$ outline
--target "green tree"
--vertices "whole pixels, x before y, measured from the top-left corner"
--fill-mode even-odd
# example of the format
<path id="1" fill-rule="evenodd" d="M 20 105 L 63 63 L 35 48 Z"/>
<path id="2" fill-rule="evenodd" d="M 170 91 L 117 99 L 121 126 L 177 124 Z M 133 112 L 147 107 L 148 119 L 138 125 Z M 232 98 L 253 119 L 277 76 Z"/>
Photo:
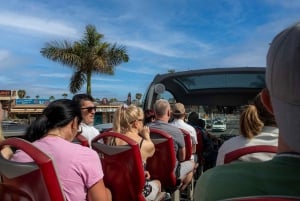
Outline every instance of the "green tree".
<path id="1" fill-rule="evenodd" d="M 168 73 L 175 73 L 176 72 L 175 69 L 170 69 L 169 68 Z"/>
<path id="2" fill-rule="evenodd" d="M 136 93 L 136 98 L 138 102 L 138 105 L 140 105 L 140 100 L 142 96 L 142 94 L 140 93 Z"/>
<path id="3" fill-rule="evenodd" d="M 129 57 L 125 46 L 120 46 L 115 43 L 111 44 L 107 42 L 102 41 L 104 35 L 97 32 L 95 26 L 91 25 L 87 25 L 85 30 L 84 37 L 80 41 L 76 41 L 73 43 L 66 41 L 61 42 L 55 41 L 48 43 L 47 42 L 45 47 L 41 49 L 41 53 L 43 56 L 56 62 L 59 62 L 72 68 L 74 71 L 70 81 L 69 88 L 71 93 L 75 93 L 79 91 L 82 87 L 85 82 L 86 84 L 86 93 L 91 95 L 91 78 L 92 74 L 104 74 L 113 75 L 115 70 L 116 66 L 124 62 L 129 62 Z"/>
<path id="4" fill-rule="evenodd" d="M 68 95 L 67 93 L 63 93 L 62 95 L 64 99 L 66 99 Z"/>
<path id="5" fill-rule="evenodd" d="M 18 90 L 17 95 L 18 93 L 18 97 L 22 99 L 23 98 L 25 97 L 26 93 L 26 91 L 24 90 Z"/>
<path id="6" fill-rule="evenodd" d="M 37 98 L 35 99 L 39 99 L 40 96 L 38 95 L 34 96 Z"/>
<path id="7" fill-rule="evenodd" d="M 116 98 L 111 98 L 109 101 L 110 103 L 118 101 Z"/>
<path id="8" fill-rule="evenodd" d="M 55 100 L 55 97 L 54 96 L 50 96 L 49 99 L 50 102 Z"/>

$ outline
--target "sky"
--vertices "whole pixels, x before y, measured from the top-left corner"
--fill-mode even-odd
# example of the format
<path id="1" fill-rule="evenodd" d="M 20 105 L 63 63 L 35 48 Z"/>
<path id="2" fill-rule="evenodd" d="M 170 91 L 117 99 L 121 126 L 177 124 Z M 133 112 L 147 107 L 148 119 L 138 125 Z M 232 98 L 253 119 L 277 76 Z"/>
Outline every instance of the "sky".
<path id="1" fill-rule="evenodd" d="M 26 96 L 45 98 L 53 96 L 57 99 L 62 98 L 62 94 L 67 93 L 70 99 L 73 95 L 69 90 L 70 79 L 73 72 L 71 68 L 43 57 L 39 51 L 49 42 L 66 40 L 72 42 L 82 39 L 85 29 L 88 24 L 94 25 L 99 33 L 104 35 L 103 41 L 125 46 L 129 56 L 129 62 L 118 65 L 113 76 L 96 74 L 92 76 L 92 95 L 96 98 L 115 98 L 126 101 L 129 91 L 134 99 L 136 93 L 144 94 L 155 75 L 166 73 L 170 70 L 180 71 L 209 68 L 254 66 L 255 67 L 265 66 L 267 51 L 270 43 L 276 34 L 286 27 L 300 20 L 300 0 L 294 0 L 134 0 L 13 0 L 0 0 L 0 90 L 26 90 Z M 87 90 L 85 84 L 79 93 L 83 93 Z"/>

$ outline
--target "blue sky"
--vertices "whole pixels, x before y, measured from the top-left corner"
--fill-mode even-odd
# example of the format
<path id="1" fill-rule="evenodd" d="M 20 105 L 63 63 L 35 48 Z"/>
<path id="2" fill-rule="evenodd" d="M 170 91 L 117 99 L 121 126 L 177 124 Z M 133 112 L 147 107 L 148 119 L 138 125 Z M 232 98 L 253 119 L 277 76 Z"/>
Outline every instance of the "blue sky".
<path id="1" fill-rule="evenodd" d="M 104 41 L 127 46 L 130 62 L 118 65 L 114 76 L 96 75 L 92 76 L 92 95 L 97 98 L 116 98 L 124 101 L 130 91 L 134 98 L 136 93 L 144 93 L 154 76 L 159 73 L 166 73 L 171 69 L 177 71 L 207 68 L 253 66 L 265 66 L 265 59 L 269 43 L 278 32 L 300 19 L 300 0 L 174 0 L 49 0 L 1 0 L 0 12 L 0 88 L 13 90 L 24 89 L 32 99 L 38 94 L 41 98 L 49 98 L 52 94 L 56 98 L 62 98 L 62 93 L 67 93 L 69 98 L 73 95 L 68 91 L 70 79 L 72 72 L 69 67 L 52 61 L 41 56 L 40 51 L 46 42 L 67 40 L 72 42 L 81 39 L 86 25 L 91 24 L 96 26 L 98 32 L 104 34 Z M 81 91 L 85 93 L 85 85 Z"/>

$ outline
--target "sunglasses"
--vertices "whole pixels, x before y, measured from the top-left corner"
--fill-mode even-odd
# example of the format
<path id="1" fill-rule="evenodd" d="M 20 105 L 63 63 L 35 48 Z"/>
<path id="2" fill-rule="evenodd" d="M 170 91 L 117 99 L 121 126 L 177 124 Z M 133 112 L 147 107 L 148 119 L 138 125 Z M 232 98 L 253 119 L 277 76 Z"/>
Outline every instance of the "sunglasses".
<path id="1" fill-rule="evenodd" d="M 142 119 L 139 119 L 135 120 L 129 123 L 131 124 L 137 121 L 145 121 Z"/>
<path id="2" fill-rule="evenodd" d="M 92 107 L 81 107 L 81 109 L 85 109 L 89 112 L 96 111 L 96 107 L 94 106 Z"/>

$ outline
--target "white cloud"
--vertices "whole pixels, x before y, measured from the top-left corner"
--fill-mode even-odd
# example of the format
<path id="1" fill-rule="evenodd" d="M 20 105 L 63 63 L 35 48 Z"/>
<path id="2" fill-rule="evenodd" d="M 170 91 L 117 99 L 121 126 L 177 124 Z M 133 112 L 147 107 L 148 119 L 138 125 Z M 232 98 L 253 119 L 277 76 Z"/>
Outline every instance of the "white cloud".
<path id="1" fill-rule="evenodd" d="M 37 32 L 42 34 L 46 34 L 55 35 L 61 36 L 76 37 L 78 33 L 75 29 L 71 27 L 66 25 L 62 22 L 48 19 L 44 19 L 40 17 L 36 17 L 24 15 L 19 14 L 10 12 L 1 12 L 0 15 L 0 25 L 6 26 L 8 27 L 22 29 L 24 30 Z"/>
<path id="2" fill-rule="evenodd" d="M 93 75 L 92 78 L 92 80 L 97 81 L 103 81 L 114 82 L 118 82 L 122 80 L 118 79 L 110 78 L 96 77 L 96 75 Z"/>
<path id="3" fill-rule="evenodd" d="M 45 77 L 60 78 L 70 78 L 70 74 L 62 73 L 52 73 L 48 74 L 40 74 L 40 76 Z"/>
<path id="4" fill-rule="evenodd" d="M 0 63 L 4 60 L 8 58 L 10 54 L 9 53 L 7 50 L 0 50 Z"/>
<path id="5" fill-rule="evenodd" d="M 125 72 L 128 72 L 137 74 L 141 74 L 152 75 L 157 73 L 157 69 L 144 67 L 131 67 L 133 68 L 127 67 L 118 67 L 118 70 Z"/>
<path id="6" fill-rule="evenodd" d="M 300 1 L 298 0 L 286 0 L 282 1 L 274 0 L 264 0 L 270 5 L 277 5 L 277 6 L 286 8 L 291 9 L 299 9 L 300 7 Z"/>

